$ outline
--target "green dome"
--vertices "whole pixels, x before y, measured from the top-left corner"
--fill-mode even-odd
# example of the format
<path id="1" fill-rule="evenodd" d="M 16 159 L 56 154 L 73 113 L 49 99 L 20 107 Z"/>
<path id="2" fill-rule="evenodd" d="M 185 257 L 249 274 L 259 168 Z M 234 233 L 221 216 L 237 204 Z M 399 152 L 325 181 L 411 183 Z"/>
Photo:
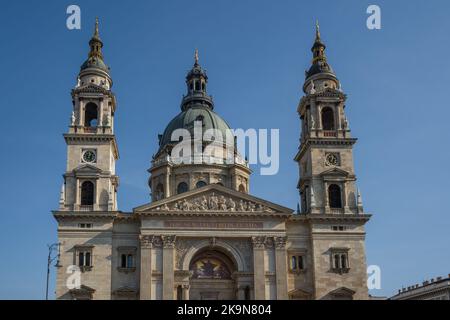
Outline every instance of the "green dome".
<path id="1" fill-rule="evenodd" d="M 98 68 L 104 71 L 109 73 L 109 67 L 104 63 L 103 59 L 96 57 L 90 57 L 84 62 L 80 69 L 81 71 L 88 68 Z"/>
<path id="2" fill-rule="evenodd" d="M 161 150 L 168 144 L 176 143 L 179 141 L 171 141 L 171 136 L 173 132 L 177 129 L 183 128 L 189 130 L 193 138 L 194 124 L 195 121 L 202 121 L 203 128 L 202 133 L 209 129 L 218 129 L 222 134 L 223 139 L 225 140 L 227 132 L 230 128 L 228 124 L 217 114 L 209 108 L 200 106 L 197 107 L 191 107 L 180 113 L 173 119 L 169 123 L 166 128 L 162 136 L 160 136 L 160 141 L 159 145 Z"/>

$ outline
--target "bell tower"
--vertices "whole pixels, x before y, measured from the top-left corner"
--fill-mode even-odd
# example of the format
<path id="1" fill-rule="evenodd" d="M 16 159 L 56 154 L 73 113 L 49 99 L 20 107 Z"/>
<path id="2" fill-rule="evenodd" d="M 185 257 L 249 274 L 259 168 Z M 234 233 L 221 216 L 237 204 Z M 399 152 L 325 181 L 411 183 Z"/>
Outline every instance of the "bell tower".
<path id="1" fill-rule="evenodd" d="M 361 213 L 363 209 L 356 199 L 358 193 L 355 183 L 356 179 L 353 163 L 352 148 L 357 139 L 351 138 L 349 123 L 345 114 L 346 95 L 342 91 L 340 83 L 331 67 L 328 63 L 325 54 L 326 45 L 322 42 L 318 23 L 317 23 L 315 40 L 311 50 L 313 54 L 312 65 L 306 73 L 306 78 L 303 88 L 304 93 L 297 110 L 300 116 L 302 130 L 299 151 L 295 159 L 299 165 L 300 176 L 298 187 L 300 193 L 302 213 L 320 213 L 324 214 L 339 213 Z"/>
<path id="2" fill-rule="evenodd" d="M 67 146 L 67 166 L 60 198 L 60 211 L 117 211 L 117 191 L 119 180 L 115 172 L 115 163 L 119 155 L 114 130 L 114 116 L 116 108 L 115 94 L 111 91 L 112 83 L 109 67 L 104 63 L 102 51 L 103 43 L 100 38 L 99 33 L 98 19 L 96 19 L 94 34 L 89 42 L 90 49 L 87 60 L 81 66 L 76 85 L 71 94 L 73 107 L 68 132 L 64 136 Z"/>
<path id="3" fill-rule="evenodd" d="M 308 223 L 310 235 L 310 246 L 308 254 L 314 267 L 313 294 L 315 299 L 368 299 L 365 251 L 365 223 L 370 219 L 370 215 L 364 213 L 361 197 L 356 187 L 356 178 L 353 161 L 353 147 L 358 139 L 352 138 L 349 123 L 345 114 L 346 95 L 342 91 L 340 82 L 328 62 L 325 53 L 326 46 L 322 40 L 318 23 L 317 23 L 314 43 L 311 50 L 313 54 L 312 65 L 306 73 L 303 87 L 304 95 L 301 99 L 297 109 L 301 122 L 300 148 L 294 160 L 298 162 L 300 177 L 298 184 L 301 201 L 300 217 Z"/>

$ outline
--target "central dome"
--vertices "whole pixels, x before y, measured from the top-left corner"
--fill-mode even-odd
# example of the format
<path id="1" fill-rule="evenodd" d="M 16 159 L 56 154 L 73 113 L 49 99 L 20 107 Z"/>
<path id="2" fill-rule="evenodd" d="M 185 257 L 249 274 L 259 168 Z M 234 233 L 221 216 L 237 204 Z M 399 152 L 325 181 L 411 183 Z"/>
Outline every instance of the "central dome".
<path id="1" fill-rule="evenodd" d="M 170 121 L 160 139 L 159 146 L 161 151 L 166 145 L 179 143 L 176 141 L 172 141 L 171 137 L 173 132 L 177 129 L 186 129 L 190 131 L 192 138 L 194 133 L 194 121 L 202 121 L 202 134 L 209 129 L 216 129 L 220 131 L 224 140 L 226 139 L 227 130 L 230 130 L 229 125 L 217 114 L 209 108 L 199 106 L 197 107 L 191 107 L 180 113 Z"/>

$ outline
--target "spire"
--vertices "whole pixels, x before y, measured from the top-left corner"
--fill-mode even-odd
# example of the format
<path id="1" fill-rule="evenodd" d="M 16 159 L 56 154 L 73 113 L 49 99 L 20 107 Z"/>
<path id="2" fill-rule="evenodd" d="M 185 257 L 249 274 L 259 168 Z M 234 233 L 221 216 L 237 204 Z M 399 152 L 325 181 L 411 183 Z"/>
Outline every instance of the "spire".
<path id="1" fill-rule="evenodd" d="M 81 71 L 88 68 L 96 68 L 109 73 L 109 67 L 104 63 L 102 51 L 103 43 L 100 38 L 99 33 L 99 22 L 98 18 L 96 18 L 94 30 L 92 37 L 89 42 L 90 50 L 88 55 L 88 59 L 85 61 L 81 67 Z"/>
<path id="2" fill-rule="evenodd" d="M 326 57 L 324 52 L 326 47 L 324 43 L 322 42 L 320 32 L 320 26 L 318 20 L 316 20 L 316 25 L 315 40 L 313 46 L 311 50 L 313 53 L 313 58 L 312 62 L 313 64 L 319 61 L 326 61 Z"/>
<path id="3" fill-rule="evenodd" d="M 316 42 L 319 41 L 320 41 L 320 27 L 318 19 L 316 21 Z"/>
<path id="4" fill-rule="evenodd" d="M 99 37 L 99 28 L 98 17 L 96 17 L 95 26 L 95 28 L 93 38 L 101 39 Z"/>
<path id="5" fill-rule="evenodd" d="M 97 57 L 103 59 L 102 51 L 101 50 L 103 46 L 103 44 L 100 38 L 99 33 L 99 22 L 97 17 L 95 23 L 94 33 L 90 41 L 89 42 L 90 48 L 89 57 Z"/>
<path id="6" fill-rule="evenodd" d="M 316 74 L 321 73 L 329 73 L 334 74 L 332 68 L 328 65 L 327 60 L 325 53 L 326 46 L 321 38 L 320 27 L 318 20 L 317 19 L 315 27 L 315 39 L 311 50 L 313 54 L 312 65 L 306 73 L 306 79 Z"/>

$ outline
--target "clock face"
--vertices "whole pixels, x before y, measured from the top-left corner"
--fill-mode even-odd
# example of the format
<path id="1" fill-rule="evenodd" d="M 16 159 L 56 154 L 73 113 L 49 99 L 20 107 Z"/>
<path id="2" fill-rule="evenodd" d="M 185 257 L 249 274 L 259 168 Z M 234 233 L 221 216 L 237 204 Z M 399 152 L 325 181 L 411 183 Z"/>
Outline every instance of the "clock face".
<path id="1" fill-rule="evenodd" d="M 96 155 L 95 151 L 91 150 L 88 150 L 84 152 L 82 157 L 84 162 L 93 163 L 96 161 Z"/>
<path id="2" fill-rule="evenodd" d="M 338 158 L 336 154 L 327 154 L 326 158 L 326 162 L 328 165 L 337 166 L 338 164 Z"/>

